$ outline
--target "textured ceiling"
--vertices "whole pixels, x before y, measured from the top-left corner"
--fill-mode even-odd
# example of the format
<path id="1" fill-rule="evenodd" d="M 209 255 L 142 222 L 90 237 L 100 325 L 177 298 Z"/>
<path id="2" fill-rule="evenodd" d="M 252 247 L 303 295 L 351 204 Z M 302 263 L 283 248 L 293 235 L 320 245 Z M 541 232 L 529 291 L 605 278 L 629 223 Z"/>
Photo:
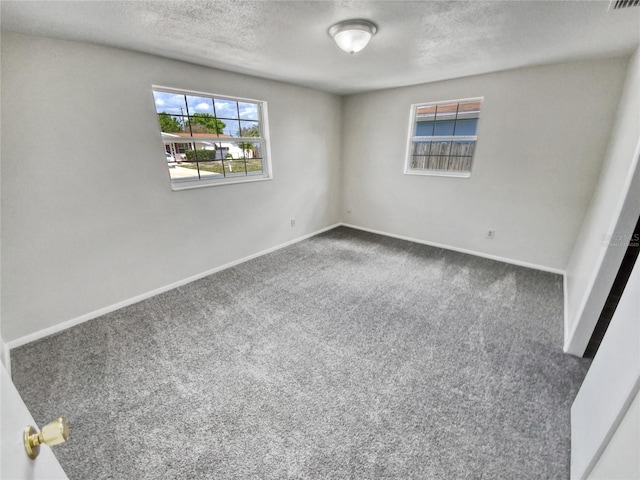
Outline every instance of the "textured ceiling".
<path id="1" fill-rule="evenodd" d="M 74 2 L 4 1 L 0 3 L 1 27 L 5 30 L 113 46 L 311 87 L 342 94 L 435 81 L 526 66 L 603 56 L 630 54 L 640 44 L 640 7 L 608 11 L 609 1 L 282 1 L 88 1 Z M 326 32 L 333 23 L 350 18 L 365 18 L 377 23 L 379 30 L 367 48 L 358 54 L 350 55 L 338 49 Z"/>

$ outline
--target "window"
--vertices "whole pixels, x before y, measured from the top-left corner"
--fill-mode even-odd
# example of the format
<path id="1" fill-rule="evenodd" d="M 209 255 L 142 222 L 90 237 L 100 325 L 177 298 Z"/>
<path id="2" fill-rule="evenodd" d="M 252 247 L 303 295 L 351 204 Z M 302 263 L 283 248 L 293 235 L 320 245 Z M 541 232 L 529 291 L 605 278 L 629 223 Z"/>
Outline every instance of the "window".
<path id="1" fill-rule="evenodd" d="M 477 139 L 476 135 L 480 111 L 483 98 L 470 99 L 411 105 L 411 118 L 409 138 L 405 168 L 405 173 L 410 174 L 436 175 L 465 177 L 469 177 L 471 173 L 472 162 Z"/>
<path id="2" fill-rule="evenodd" d="M 173 190 L 197 187 L 271 179 L 267 141 L 266 102 L 183 91 L 159 87 L 152 87 L 158 120 L 165 151 L 165 159 Z"/>

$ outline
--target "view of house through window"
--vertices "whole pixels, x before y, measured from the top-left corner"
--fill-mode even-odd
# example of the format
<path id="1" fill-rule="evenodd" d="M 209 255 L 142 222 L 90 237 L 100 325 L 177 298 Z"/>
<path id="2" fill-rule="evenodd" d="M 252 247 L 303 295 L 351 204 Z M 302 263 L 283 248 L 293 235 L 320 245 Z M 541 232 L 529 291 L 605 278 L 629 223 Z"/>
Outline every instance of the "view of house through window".
<path id="1" fill-rule="evenodd" d="M 412 118 L 410 126 L 410 138 L 405 166 L 405 173 L 415 174 L 444 175 L 466 177 L 470 176 L 472 164 L 477 138 L 476 134 L 482 102 L 482 97 L 473 99 L 460 100 L 412 105 Z"/>
<path id="2" fill-rule="evenodd" d="M 265 107 L 264 102 L 153 87 L 153 92 L 158 119 L 165 151 L 165 159 L 174 189 L 187 188 L 191 186 L 212 185 L 270 178 L 266 153 L 265 122 L 264 115 Z"/>

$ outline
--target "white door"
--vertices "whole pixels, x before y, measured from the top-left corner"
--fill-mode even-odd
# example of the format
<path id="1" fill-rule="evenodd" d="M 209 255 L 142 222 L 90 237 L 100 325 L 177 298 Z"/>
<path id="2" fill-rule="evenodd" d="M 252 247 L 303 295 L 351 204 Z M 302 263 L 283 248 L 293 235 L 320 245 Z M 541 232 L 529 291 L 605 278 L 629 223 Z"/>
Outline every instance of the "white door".
<path id="1" fill-rule="evenodd" d="M 21 398 L 4 366 L 0 364 L 1 370 L 1 380 L 0 384 L 1 406 L 0 428 L 1 432 L 0 469 L 0 479 L 5 480 L 69 480 L 50 448 L 46 445 L 41 445 L 39 456 L 33 460 L 28 457 L 25 451 L 23 443 L 23 432 L 26 426 L 31 425 L 39 429 Z"/>

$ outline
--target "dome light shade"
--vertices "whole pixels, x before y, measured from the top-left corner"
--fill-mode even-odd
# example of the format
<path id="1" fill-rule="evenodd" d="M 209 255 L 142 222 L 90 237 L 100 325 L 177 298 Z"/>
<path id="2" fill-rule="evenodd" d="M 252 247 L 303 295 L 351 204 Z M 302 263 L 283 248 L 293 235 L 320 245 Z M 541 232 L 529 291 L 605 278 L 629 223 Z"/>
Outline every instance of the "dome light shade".
<path id="1" fill-rule="evenodd" d="M 371 22 L 364 20 L 347 20 L 334 25 L 329 29 L 329 33 L 339 47 L 346 52 L 352 54 L 361 51 L 369 42 L 372 37 L 377 31 L 377 27 Z"/>

